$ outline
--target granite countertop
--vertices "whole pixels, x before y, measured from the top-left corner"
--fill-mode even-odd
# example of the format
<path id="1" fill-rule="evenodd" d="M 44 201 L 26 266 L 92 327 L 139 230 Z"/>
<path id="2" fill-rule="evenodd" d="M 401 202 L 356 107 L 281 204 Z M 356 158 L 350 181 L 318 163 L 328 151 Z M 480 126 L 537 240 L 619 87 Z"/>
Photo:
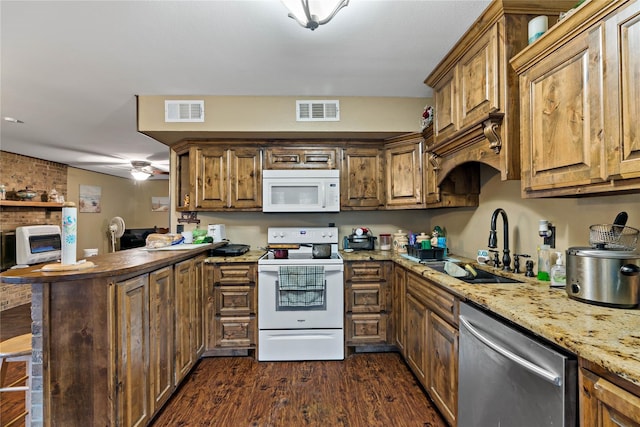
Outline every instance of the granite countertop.
<path id="1" fill-rule="evenodd" d="M 464 300 L 468 300 L 552 342 L 582 358 L 598 365 L 640 387 L 640 309 L 629 309 L 609 308 L 580 302 L 569 298 L 564 288 L 550 288 L 549 283 L 526 277 L 522 274 L 505 273 L 488 266 L 481 266 L 485 270 L 515 278 L 524 282 L 512 284 L 469 284 L 389 251 L 356 251 L 342 254 L 345 261 L 391 260 L 416 273 L 435 282 L 447 290 Z M 478 266 L 477 262 L 453 255 L 457 259 Z"/>
<path id="2" fill-rule="evenodd" d="M 215 264 L 216 263 L 238 263 L 257 262 L 266 252 L 263 250 L 250 250 L 244 254 L 237 256 L 211 256 L 205 259 L 205 263 Z"/>

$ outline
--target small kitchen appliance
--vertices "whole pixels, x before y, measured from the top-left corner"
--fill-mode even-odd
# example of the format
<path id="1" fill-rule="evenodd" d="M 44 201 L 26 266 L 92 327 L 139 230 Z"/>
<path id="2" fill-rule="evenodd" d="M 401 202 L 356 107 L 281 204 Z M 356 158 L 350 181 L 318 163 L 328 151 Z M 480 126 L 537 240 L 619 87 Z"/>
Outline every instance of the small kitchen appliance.
<path id="1" fill-rule="evenodd" d="M 352 234 L 348 236 L 348 248 L 356 250 L 373 250 L 375 246 L 375 241 L 377 238 L 371 234 L 371 230 L 365 227 L 358 227 L 352 231 Z"/>
<path id="2" fill-rule="evenodd" d="M 271 249 L 258 260 L 258 324 L 259 336 L 258 361 L 310 360 L 344 360 L 344 303 L 343 260 L 338 252 L 338 227 L 269 227 L 267 240 L 270 248 L 287 247 L 287 257 L 277 256 L 277 249 Z M 329 257 L 317 257 L 325 250 L 327 244 L 330 250 Z"/>
<path id="3" fill-rule="evenodd" d="M 207 236 L 212 237 L 214 243 L 223 242 L 226 238 L 226 232 L 224 224 L 209 224 L 207 230 Z"/>
<path id="4" fill-rule="evenodd" d="M 566 290 L 570 298 L 594 304 L 620 308 L 631 308 L 640 305 L 640 253 L 635 251 L 638 238 L 639 230 L 625 226 L 617 221 L 612 224 L 599 224 L 590 226 L 590 247 L 571 247 L 566 252 Z"/>
<path id="5" fill-rule="evenodd" d="M 262 175 L 263 189 L 263 212 L 340 212 L 340 179 L 339 170 L 333 169 L 329 170 L 309 169 L 295 169 L 291 170 L 264 170 Z"/>

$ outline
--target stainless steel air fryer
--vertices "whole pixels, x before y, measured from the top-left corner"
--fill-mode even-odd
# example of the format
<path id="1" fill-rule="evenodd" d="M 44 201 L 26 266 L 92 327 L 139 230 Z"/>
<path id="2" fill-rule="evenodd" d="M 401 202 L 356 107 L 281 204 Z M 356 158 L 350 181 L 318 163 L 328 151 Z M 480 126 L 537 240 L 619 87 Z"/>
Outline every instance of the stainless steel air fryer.
<path id="1" fill-rule="evenodd" d="M 569 248 L 566 252 L 566 290 L 570 298 L 589 303 L 621 308 L 632 308 L 640 305 L 640 253 L 635 251 L 639 230 L 621 225 L 617 221 L 612 224 L 591 225 L 590 230 L 590 241 L 591 247 L 577 247 Z"/>

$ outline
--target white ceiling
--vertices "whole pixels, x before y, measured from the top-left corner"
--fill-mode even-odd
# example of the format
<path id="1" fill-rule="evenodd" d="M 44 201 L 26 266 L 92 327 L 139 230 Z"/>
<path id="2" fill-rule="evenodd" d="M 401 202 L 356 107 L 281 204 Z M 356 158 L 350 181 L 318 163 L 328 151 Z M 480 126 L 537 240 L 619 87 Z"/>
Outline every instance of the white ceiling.
<path id="1" fill-rule="evenodd" d="M 0 149 L 117 176 L 129 177 L 130 160 L 148 160 L 161 169 L 168 170 L 168 147 L 136 131 L 136 95 L 395 96 L 402 97 L 429 97 L 432 93 L 422 82 L 488 4 L 489 0 L 352 0 L 332 21 L 312 32 L 287 17 L 287 11 L 279 0 L 141 1 L 4 1 L 0 2 L 1 34 L 1 115 L 23 120 L 22 124 L 1 121 Z"/>

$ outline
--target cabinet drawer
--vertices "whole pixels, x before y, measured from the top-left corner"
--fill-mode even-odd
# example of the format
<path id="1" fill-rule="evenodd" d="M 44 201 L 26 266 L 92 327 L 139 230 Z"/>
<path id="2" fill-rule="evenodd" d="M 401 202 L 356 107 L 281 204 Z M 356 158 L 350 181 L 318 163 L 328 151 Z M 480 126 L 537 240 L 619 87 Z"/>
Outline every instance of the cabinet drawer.
<path id="1" fill-rule="evenodd" d="M 256 321 L 254 316 L 238 316 L 232 317 L 220 316 L 216 316 L 215 329 L 215 347 L 220 348 L 247 348 L 255 345 L 255 337 Z"/>
<path id="2" fill-rule="evenodd" d="M 459 300 L 451 294 L 424 278 L 410 273 L 407 278 L 407 292 L 412 295 L 445 320 L 455 326 L 459 325 L 458 324 Z"/>
<path id="3" fill-rule="evenodd" d="M 345 273 L 346 279 L 354 282 L 377 281 L 386 280 L 387 276 L 386 262 L 380 261 L 367 261 L 365 262 L 351 262 L 346 264 Z"/>
<path id="4" fill-rule="evenodd" d="M 254 286 L 217 286 L 214 289 L 215 309 L 216 315 L 229 316 L 248 315 L 254 313 L 256 304 L 255 299 Z"/>
<path id="5" fill-rule="evenodd" d="M 222 285 L 244 285 L 256 282 L 256 270 L 254 265 L 228 263 L 230 264 L 222 264 L 217 266 L 214 270 L 214 283 Z"/>
<path id="6" fill-rule="evenodd" d="M 265 169 L 334 169 L 336 166 L 336 155 L 337 149 L 333 148 L 267 148 L 266 152 Z"/>
<path id="7" fill-rule="evenodd" d="M 376 313 L 374 314 L 348 314 L 346 317 L 346 339 L 347 345 L 368 344 L 382 344 L 387 342 L 387 313 Z"/>
<path id="8" fill-rule="evenodd" d="M 385 288 L 386 284 L 382 283 L 375 283 L 359 284 L 355 283 L 349 285 L 346 290 L 347 311 L 355 313 L 369 313 L 385 311 L 386 309 L 386 305 Z"/>

